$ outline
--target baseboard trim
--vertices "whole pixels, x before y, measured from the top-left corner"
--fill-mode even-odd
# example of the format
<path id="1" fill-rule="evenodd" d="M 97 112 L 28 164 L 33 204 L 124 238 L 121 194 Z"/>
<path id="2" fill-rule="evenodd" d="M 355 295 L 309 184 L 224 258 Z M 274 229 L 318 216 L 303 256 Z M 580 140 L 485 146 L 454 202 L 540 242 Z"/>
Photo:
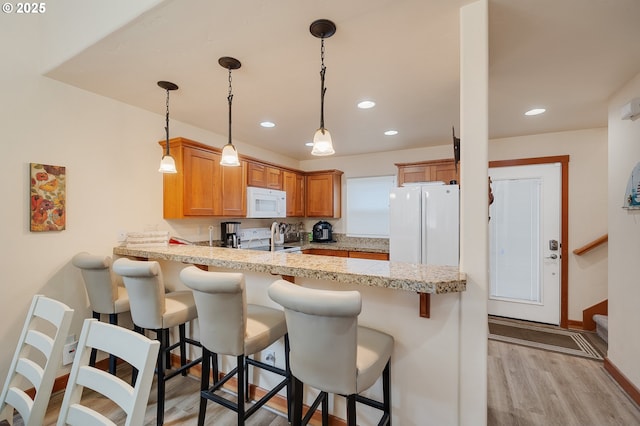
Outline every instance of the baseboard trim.
<path id="1" fill-rule="evenodd" d="M 569 329 L 573 329 L 584 330 L 583 322 L 581 321 L 572 320 L 568 320 L 568 327 Z"/>
<path id="2" fill-rule="evenodd" d="M 635 402 L 640 405 L 640 391 L 634 384 L 630 382 L 622 372 L 605 356 L 604 363 L 604 368 L 611 376 L 622 388 L 630 397 Z"/>

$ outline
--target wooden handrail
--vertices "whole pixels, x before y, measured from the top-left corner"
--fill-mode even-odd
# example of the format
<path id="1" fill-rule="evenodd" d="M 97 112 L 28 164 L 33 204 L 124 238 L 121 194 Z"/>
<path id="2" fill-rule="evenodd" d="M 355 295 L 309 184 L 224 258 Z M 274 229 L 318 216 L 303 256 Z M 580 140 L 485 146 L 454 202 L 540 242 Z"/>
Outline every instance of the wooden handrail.
<path id="1" fill-rule="evenodd" d="M 605 235 L 581 247 L 574 250 L 572 251 L 576 255 L 581 255 L 604 243 L 608 241 L 608 234 L 605 234 Z"/>

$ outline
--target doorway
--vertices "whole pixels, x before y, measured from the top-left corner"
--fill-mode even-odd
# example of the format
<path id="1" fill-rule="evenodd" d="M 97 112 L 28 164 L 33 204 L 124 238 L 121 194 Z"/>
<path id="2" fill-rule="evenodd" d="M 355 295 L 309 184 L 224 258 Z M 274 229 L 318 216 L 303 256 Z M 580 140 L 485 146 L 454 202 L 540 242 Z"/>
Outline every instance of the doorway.
<path id="1" fill-rule="evenodd" d="M 559 272 L 560 204 L 560 163 L 505 167 L 489 170 L 495 199 L 490 211 L 490 289 L 488 307 L 490 314 L 499 316 L 558 325 L 560 321 L 560 276 Z"/>
<path id="2" fill-rule="evenodd" d="M 489 162 L 489 176 L 496 175 L 495 180 L 521 181 L 510 191 L 516 194 L 516 199 L 521 203 L 525 193 L 533 191 L 528 196 L 533 196 L 537 192 L 534 174 L 529 173 L 530 176 L 520 175 L 519 178 L 509 179 L 508 174 L 520 169 L 527 170 L 525 166 L 544 165 L 548 166 L 554 163 L 559 163 L 556 169 L 559 175 L 556 179 L 559 190 L 559 212 L 557 216 L 559 223 L 558 237 L 543 236 L 537 239 L 537 260 L 540 269 L 519 265 L 515 267 L 514 260 L 510 260 L 505 269 L 499 271 L 502 278 L 507 278 L 514 270 L 527 271 L 529 284 L 513 291 L 502 288 L 495 291 L 493 281 L 488 304 L 490 314 L 528 319 L 536 321 L 558 324 L 565 329 L 568 325 L 568 203 L 568 187 L 569 177 L 568 170 L 569 156 L 554 156 Z M 529 317 L 520 315 L 523 307 L 530 308 L 546 304 L 545 296 L 554 291 L 559 300 L 550 302 L 555 304 L 556 316 L 551 318 L 547 317 L 542 318 L 537 316 Z M 542 283 L 538 289 L 533 283 L 537 272 L 541 281 L 547 274 L 551 277 L 559 278 L 559 286 L 554 290 L 545 289 Z M 494 305 L 496 301 L 500 302 L 504 305 L 511 305 L 510 310 L 494 312 Z M 528 220 L 536 219 L 531 212 L 533 203 L 525 211 Z M 491 221 L 494 222 L 496 212 L 492 204 Z M 527 255 L 529 263 L 533 255 L 531 249 Z M 523 297 L 522 293 L 528 285 L 529 293 Z M 490 251 L 491 270 L 495 267 Z M 555 244 L 557 240 L 557 250 L 551 250 Z M 523 218 L 516 215 L 516 219 L 521 222 Z M 493 188 L 495 196 L 496 187 L 494 182 Z M 498 219 L 494 223 L 490 223 L 491 228 Z M 529 230 L 533 229 L 530 224 Z M 492 271 L 493 276 L 496 271 Z"/>

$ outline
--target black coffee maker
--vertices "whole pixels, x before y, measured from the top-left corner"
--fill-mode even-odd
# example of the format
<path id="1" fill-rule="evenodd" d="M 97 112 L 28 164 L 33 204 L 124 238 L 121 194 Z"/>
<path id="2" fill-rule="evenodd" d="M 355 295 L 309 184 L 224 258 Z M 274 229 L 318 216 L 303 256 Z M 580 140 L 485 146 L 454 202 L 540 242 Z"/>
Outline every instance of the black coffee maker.
<path id="1" fill-rule="evenodd" d="M 224 247 L 233 248 L 240 248 L 240 239 L 239 235 L 240 231 L 240 222 L 221 222 L 221 237 L 222 243 Z"/>
<path id="2" fill-rule="evenodd" d="M 313 227 L 312 233 L 313 237 L 312 242 L 317 242 L 322 243 L 333 242 L 332 233 L 332 226 L 329 222 L 325 221 L 318 221 Z"/>

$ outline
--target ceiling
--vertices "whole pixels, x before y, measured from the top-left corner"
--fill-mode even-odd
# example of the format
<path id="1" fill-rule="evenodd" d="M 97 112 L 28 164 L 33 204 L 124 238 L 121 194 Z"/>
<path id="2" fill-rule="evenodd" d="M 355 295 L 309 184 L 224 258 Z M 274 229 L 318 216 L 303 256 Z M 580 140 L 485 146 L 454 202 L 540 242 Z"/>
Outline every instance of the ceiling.
<path id="1" fill-rule="evenodd" d="M 451 126 L 459 136 L 459 8 L 472 0 L 263 0 L 241 1 L 201 0 L 166 0 L 47 73 L 49 77 L 162 115 L 165 111 L 165 92 L 155 84 L 160 80 L 172 81 L 181 87 L 170 95 L 171 120 L 177 120 L 226 136 L 228 132 L 228 71 L 217 64 L 221 56 L 232 56 L 241 61 L 243 67 L 233 72 L 233 139 L 301 160 L 313 158 L 305 145 L 319 126 L 320 104 L 320 40 L 309 34 L 310 23 L 319 18 L 331 19 L 337 26 L 336 34 L 325 41 L 326 86 L 325 125 L 331 132 L 338 156 L 448 144 L 451 140 Z M 640 71 L 639 39 L 640 0 L 489 0 L 489 137 L 494 138 L 607 126 L 608 97 Z M 527 118 L 522 113 L 535 106 L 546 107 L 547 113 Z M 370 98 L 378 104 L 373 109 L 359 110 L 356 102 Z M 267 130 L 258 124 L 267 119 L 277 126 Z M 158 123 L 159 140 L 164 136 L 164 119 Z M 397 129 L 397 136 L 384 136 L 384 130 Z"/>

